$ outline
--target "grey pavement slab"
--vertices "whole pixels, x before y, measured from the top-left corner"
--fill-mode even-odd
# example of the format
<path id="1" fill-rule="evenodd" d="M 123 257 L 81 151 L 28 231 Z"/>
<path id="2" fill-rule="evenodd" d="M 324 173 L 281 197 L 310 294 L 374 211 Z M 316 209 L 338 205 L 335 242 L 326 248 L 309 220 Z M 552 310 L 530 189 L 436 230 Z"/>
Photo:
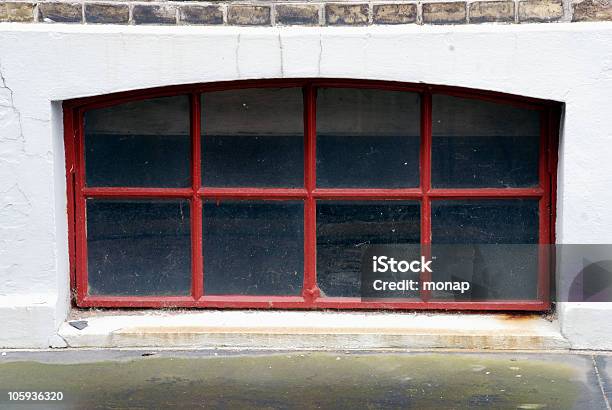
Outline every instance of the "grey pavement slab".
<path id="1" fill-rule="evenodd" d="M 0 408 L 88 409 L 101 408 L 223 408 L 240 409 L 299 408 L 395 408 L 440 409 L 496 408 L 505 409 L 608 409 L 602 390 L 609 392 L 611 357 L 560 353 L 424 352 L 399 353 L 363 352 L 296 352 L 200 351 L 64 350 L 31 352 L 8 351 L 0 359 Z M 9 401 L 8 392 L 63 392 L 63 401 Z"/>
<path id="2" fill-rule="evenodd" d="M 612 403 L 612 356 L 596 355 L 595 354 L 594 358 L 597 369 L 601 382 L 601 386 L 603 393 L 606 397 L 608 406 Z"/>

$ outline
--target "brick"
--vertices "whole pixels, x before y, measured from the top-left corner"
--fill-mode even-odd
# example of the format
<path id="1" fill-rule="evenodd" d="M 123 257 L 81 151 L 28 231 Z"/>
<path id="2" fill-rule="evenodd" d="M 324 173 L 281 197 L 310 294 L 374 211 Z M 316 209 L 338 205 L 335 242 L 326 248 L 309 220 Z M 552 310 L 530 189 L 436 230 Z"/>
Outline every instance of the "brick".
<path id="1" fill-rule="evenodd" d="M 514 1 L 492 1 L 490 2 L 476 2 L 471 4 L 469 10 L 469 19 L 470 23 L 502 22 L 514 22 Z"/>
<path id="2" fill-rule="evenodd" d="M 315 5 L 297 4 L 280 4 L 275 6 L 276 16 L 276 23 L 284 25 L 319 25 L 319 7 Z"/>
<path id="3" fill-rule="evenodd" d="M 85 21 L 88 23 L 111 24 L 127 24 L 129 20 L 129 9 L 128 5 L 122 4 L 85 4 Z"/>
<path id="4" fill-rule="evenodd" d="M 181 6 L 179 10 L 179 18 L 182 23 L 198 25 L 216 25 L 223 24 L 223 14 L 220 7 L 211 5 L 209 6 L 190 5 L 188 6 Z"/>
<path id="5" fill-rule="evenodd" d="M 466 2 L 444 2 L 442 3 L 424 3 L 422 7 L 423 18 L 423 22 L 429 24 L 461 24 L 466 23 Z"/>
<path id="6" fill-rule="evenodd" d="M 417 8 L 416 4 L 399 4 L 375 4 L 373 7 L 373 24 L 400 24 L 415 23 L 417 16 Z"/>
<path id="7" fill-rule="evenodd" d="M 134 5 L 133 12 L 133 19 L 136 24 L 156 24 L 169 25 L 176 24 L 176 10 L 174 7 L 165 5 Z"/>
<path id="8" fill-rule="evenodd" d="M 600 21 L 605 20 L 609 21 L 612 20 L 612 0 L 586 0 L 579 3 L 575 3 L 572 5 L 573 11 L 573 16 L 572 21 L 580 22 L 581 21 Z"/>
<path id="9" fill-rule="evenodd" d="M 82 22 L 82 4 L 76 3 L 39 3 L 39 20 L 46 22 L 69 23 L 78 23 Z"/>
<path id="10" fill-rule="evenodd" d="M 235 25 L 271 25 L 271 11 L 270 7 L 266 6 L 236 5 L 230 5 L 228 9 L 228 23 Z"/>
<path id="11" fill-rule="evenodd" d="M 0 3 L 0 22 L 30 22 L 34 21 L 34 11 L 35 3 L 9 2 L 5 3 Z"/>
<path id="12" fill-rule="evenodd" d="M 563 6 L 561 0 L 528 0 L 519 2 L 519 22 L 550 22 L 559 20 L 563 15 Z"/>
<path id="13" fill-rule="evenodd" d="M 368 22 L 368 4 L 341 4 L 326 4 L 325 9 L 326 21 L 328 25 L 366 25 Z"/>

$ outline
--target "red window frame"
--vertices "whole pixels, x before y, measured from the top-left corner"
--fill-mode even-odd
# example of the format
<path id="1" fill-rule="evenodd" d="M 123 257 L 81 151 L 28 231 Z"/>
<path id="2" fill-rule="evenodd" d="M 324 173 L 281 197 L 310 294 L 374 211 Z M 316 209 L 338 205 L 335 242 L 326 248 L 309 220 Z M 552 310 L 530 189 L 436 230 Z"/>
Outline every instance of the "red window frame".
<path id="1" fill-rule="evenodd" d="M 427 292 L 421 291 L 421 301 L 362 301 L 358 298 L 321 297 L 316 280 L 316 215 L 315 200 L 320 199 L 398 199 L 418 200 L 421 204 L 421 244 L 431 244 L 431 201 L 436 199 L 505 198 L 539 198 L 539 245 L 555 243 L 554 227 L 557 153 L 560 113 L 558 103 L 550 101 L 486 91 L 454 87 L 393 82 L 335 79 L 291 79 L 287 80 L 251 80 L 175 86 L 133 91 L 69 100 L 63 102 L 69 227 L 69 247 L 71 267 L 71 285 L 76 305 L 82 307 L 130 307 L 149 308 L 172 307 L 217 308 L 340 309 L 409 309 L 482 310 L 514 310 L 541 311 L 550 309 L 550 256 L 540 257 L 537 300 L 453 301 L 432 301 Z M 394 189 L 326 189 L 316 187 L 316 89 L 321 87 L 360 88 L 416 92 L 421 96 L 420 186 L 416 188 Z M 299 87 L 303 88 L 305 151 L 304 188 L 201 188 L 201 173 L 200 96 L 202 92 L 263 87 Z M 93 296 L 87 293 L 87 254 L 85 200 L 92 197 L 99 198 L 185 198 L 191 202 L 192 283 L 190 296 Z M 206 295 L 203 280 L 205 262 L 202 255 L 202 200 L 206 199 L 260 199 L 275 200 L 299 199 L 305 202 L 304 225 L 304 282 L 301 296 Z M 539 186 L 530 188 L 503 188 L 435 189 L 431 187 L 432 94 L 441 94 L 500 103 L 540 111 Z M 189 95 L 191 106 L 192 188 L 86 188 L 83 145 L 83 119 L 85 111 L 137 100 L 182 94 Z M 429 280 L 425 273 L 421 280 Z"/>

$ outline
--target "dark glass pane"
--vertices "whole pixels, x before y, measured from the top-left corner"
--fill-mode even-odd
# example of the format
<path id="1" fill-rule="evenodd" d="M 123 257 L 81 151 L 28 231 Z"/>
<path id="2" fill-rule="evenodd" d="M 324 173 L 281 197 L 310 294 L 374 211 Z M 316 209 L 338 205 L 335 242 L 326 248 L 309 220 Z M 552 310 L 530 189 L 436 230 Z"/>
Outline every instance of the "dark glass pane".
<path id="1" fill-rule="evenodd" d="M 375 188 L 391 188 L 414 187 L 419 186 L 419 144 L 420 138 L 419 95 L 414 93 L 363 89 L 324 88 L 317 91 L 317 186 L 331 188 L 352 187 Z"/>
<path id="2" fill-rule="evenodd" d="M 219 202 L 210 200 L 203 204 L 203 235 L 204 285 L 206 294 L 273 295 L 301 295 L 303 281 L 304 249 L 304 235 L 303 231 L 304 219 L 303 202 L 255 201 L 227 201 Z"/>
<path id="3" fill-rule="evenodd" d="M 185 200 L 108 200 L 88 199 L 87 204 L 87 234 L 89 295 L 189 295 L 191 287 L 191 258 L 190 213 L 189 202 Z"/>
<path id="4" fill-rule="evenodd" d="M 248 89 L 211 92 L 202 95 L 202 178 L 203 186 L 222 187 L 303 187 L 304 152 L 303 101 L 302 91 L 298 88 L 285 88 L 283 89 Z"/>
<path id="5" fill-rule="evenodd" d="M 374 245 L 396 245 L 420 243 L 420 203 L 409 201 L 317 201 L 317 281 L 323 297 L 355 297 L 360 296 L 362 257 Z"/>
<path id="6" fill-rule="evenodd" d="M 473 200 L 448 200 L 432 201 L 432 243 L 495 244 L 533 244 L 538 242 L 538 199 L 475 199 Z"/>
<path id="7" fill-rule="evenodd" d="M 434 257 L 432 277 L 434 281 L 466 281 L 471 283 L 470 291 L 462 295 L 455 292 L 434 292 L 435 296 L 441 298 L 453 298 L 459 300 L 534 299 L 537 295 L 538 249 L 538 199 L 481 200 L 473 200 L 432 201 L 432 253 Z"/>
<path id="8" fill-rule="evenodd" d="M 539 112 L 501 104 L 434 94 L 432 112 L 433 117 L 432 140 L 432 185 L 436 187 L 457 188 L 486 187 L 526 187 L 538 185 L 538 162 L 540 129 Z"/>
<path id="9" fill-rule="evenodd" d="M 85 151 L 86 185 L 91 186 L 103 187 L 114 186 L 137 187 L 188 187 L 191 183 L 190 165 L 191 150 L 189 100 L 186 96 L 176 96 L 126 103 L 106 108 L 88 111 L 85 115 Z"/>

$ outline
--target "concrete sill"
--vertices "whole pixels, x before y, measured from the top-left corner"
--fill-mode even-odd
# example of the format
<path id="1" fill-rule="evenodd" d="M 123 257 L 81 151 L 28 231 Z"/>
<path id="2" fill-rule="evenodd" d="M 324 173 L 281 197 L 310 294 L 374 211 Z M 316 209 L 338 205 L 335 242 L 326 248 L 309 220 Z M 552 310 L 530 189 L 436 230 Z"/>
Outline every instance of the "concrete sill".
<path id="1" fill-rule="evenodd" d="M 136 347 L 183 348 L 318 349 L 330 350 L 373 349 L 427 349 L 431 348 L 531 350 L 569 349 L 569 344 L 561 334 L 557 322 L 551 322 L 538 315 L 516 316 L 504 314 L 475 314 L 357 312 L 247 311 L 73 311 L 70 320 L 87 320 L 87 327 L 80 331 L 65 321 L 58 332 L 70 347 L 138 348 Z"/>
<path id="2" fill-rule="evenodd" d="M 460 349 L 547 350 L 569 349 L 568 341 L 560 334 L 558 323 L 549 321 L 538 315 L 515 316 L 502 314 L 411 313 L 311 311 L 142 311 L 73 311 L 70 320 L 86 320 L 88 325 L 81 331 L 64 322 L 58 332 L 70 347 L 133 348 L 144 347 L 167 348 L 191 348 L 310 349 L 324 350 L 381 349 L 424 349 L 437 348 Z"/>

